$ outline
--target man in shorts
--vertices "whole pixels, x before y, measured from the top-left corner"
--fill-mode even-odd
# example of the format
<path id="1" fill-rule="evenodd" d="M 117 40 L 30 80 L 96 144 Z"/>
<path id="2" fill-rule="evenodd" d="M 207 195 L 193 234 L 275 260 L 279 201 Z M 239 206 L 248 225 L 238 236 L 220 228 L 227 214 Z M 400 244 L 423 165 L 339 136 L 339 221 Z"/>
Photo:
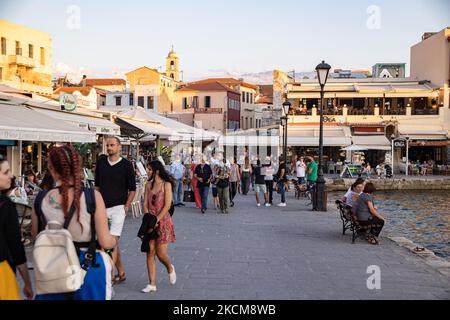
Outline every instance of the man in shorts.
<path id="1" fill-rule="evenodd" d="M 95 185 L 101 194 L 105 203 L 110 230 L 111 235 L 117 237 L 118 243 L 121 235 L 126 215 L 135 196 L 136 186 L 135 171 L 131 162 L 121 156 L 121 145 L 120 140 L 116 137 L 112 136 L 106 138 L 107 155 L 99 158 L 96 165 Z M 113 249 L 112 256 L 113 261 L 117 269 L 117 275 L 114 279 L 114 283 L 118 283 L 125 280 L 125 274 L 120 253 L 119 243 L 116 248 Z"/>
<path id="2" fill-rule="evenodd" d="M 268 196 L 265 179 L 265 175 L 262 173 L 262 169 L 260 160 L 258 159 L 255 167 L 253 170 L 254 179 L 255 183 L 255 193 L 257 206 L 259 207 L 261 206 L 259 197 L 260 193 L 262 193 L 265 201 L 265 205 L 269 207 L 269 201 Z"/>

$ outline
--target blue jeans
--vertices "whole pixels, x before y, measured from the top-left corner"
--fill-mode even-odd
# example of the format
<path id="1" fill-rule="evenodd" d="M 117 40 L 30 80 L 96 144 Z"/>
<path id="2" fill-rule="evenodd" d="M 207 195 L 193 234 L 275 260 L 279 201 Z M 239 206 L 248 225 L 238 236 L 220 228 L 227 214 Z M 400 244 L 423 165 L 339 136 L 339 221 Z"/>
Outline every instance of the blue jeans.
<path id="1" fill-rule="evenodd" d="M 305 177 L 298 177 L 298 183 L 300 184 L 304 184 L 305 182 Z"/>
<path id="2" fill-rule="evenodd" d="M 281 202 L 283 203 L 287 202 L 285 200 L 285 183 L 283 182 L 278 182 L 278 190 L 281 195 Z"/>
<path id="3" fill-rule="evenodd" d="M 174 205 L 178 205 L 178 204 L 182 203 L 182 199 L 183 193 L 182 195 L 183 189 L 183 185 L 182 180 L 175 180 L 175 184 L 173 194 L 173 199 Z"/>
<path id="4" fill-rule="evenodd" d="M 208 197 L 209 190 L 209 186 L 199 186 L 199 190 L 201 198 L 202 204 L 202 209 L 207 209 Z"/>

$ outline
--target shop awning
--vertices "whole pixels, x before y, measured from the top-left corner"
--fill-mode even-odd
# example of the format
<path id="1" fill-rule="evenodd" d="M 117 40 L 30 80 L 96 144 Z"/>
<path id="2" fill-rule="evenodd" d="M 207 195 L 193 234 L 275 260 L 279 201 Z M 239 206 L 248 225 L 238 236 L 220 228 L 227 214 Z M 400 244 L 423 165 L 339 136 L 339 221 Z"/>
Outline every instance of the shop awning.
<path id="1" fill-rule="evenodd" d="M 288 146 L 305 146 L 309 147 L 318 146 L 319 144 L 320 127 L 318 126 L 311 127 L 293 126 L 290 125 L 288 129 Z M 350 130 L 347 126 L 336 126 L 330 127 L 324 126 L 323 139 L 323 146 L 334 146 L 341 147 L 351 145 Z"/>
<path id="2" fill-rule="evenodd" d="M 51 142 L 71 142 L 92 143 L 96 142 L 96 134 L 85 129 L 80 128 L 74 125 L 52 118 L 23 105 L 5 104 L 0 103 L 0 140 L 19 140 L 28 141 Z"/>
<path id="3" fill-rule="evenodd" d="M 412 140 L 447 140 L 447 136 L 448 132 L 443 130 L 442 126 L 438 125 L 419 125 L 421 126 L 413 125 L 409 125 L 399 124 L 398 131 L 401 137 L 408 137 Z"/>
<path id="4" fill-rule="evenodd" d="M 32 109 L 40 113 L 56 119 L 68 122 L 80 127 L 80 128 L 87 129 L 98 134 L 113 135 L 120 135 L 120 127 L 112 122 L 107 120 L 100 117 L 91 116 L 78 114 L 70 112 L 52 110 L 40 108 L 34 108 Z"/>
<path id="5" fill-rule="evenodd" d="M 163 138 L 167 138 L 174 135 L 172 130 L 169 129 L 158 123 L 144 120 L 137 120 L 119 116 L 116 118 L 118 118 L 123 121 L 136 128 L 146 134 L 158 135 Z"/>
<path id="6" fill-rule="evenodd" d="M 391 150 L 391 144 L 389 140 L 383 135 L 354 135 L 353 137 L 352 135 L 352 140 L 353 144 L 363 148 L 366 148 L 368 150 Z"/>
<path id="7" fill-rule="evenodd" d="M 262 147 L 267 146 L 280 146 L 280 136 L 249 136 L 229 135 L 226 136 L 220 136 L 218 140 L 219 145 L 230 146 L 258 146 Z"/>

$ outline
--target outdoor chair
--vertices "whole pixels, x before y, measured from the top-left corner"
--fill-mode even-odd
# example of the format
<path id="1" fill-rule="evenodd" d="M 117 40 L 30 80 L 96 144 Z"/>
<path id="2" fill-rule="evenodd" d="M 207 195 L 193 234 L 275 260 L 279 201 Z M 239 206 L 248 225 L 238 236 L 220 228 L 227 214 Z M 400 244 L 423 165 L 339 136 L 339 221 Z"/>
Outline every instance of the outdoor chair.
<path id="1" fill-rule="evenodd" d="M 365 239 L 367 235 L 371 233 L 372 228 L 372 224 L 368 223 L 360 223 L 355 216 L 352 211 L 352 207 L 346 204 L 340 200 L 336 200 L 335 202 L 340 213 L 340 217 L 342 222 L 343 236 L 347 230 L 352 230 L 352 244 L 354 244 L 356 239 L 359 235 L 360 238 L 364 237 Z"/>

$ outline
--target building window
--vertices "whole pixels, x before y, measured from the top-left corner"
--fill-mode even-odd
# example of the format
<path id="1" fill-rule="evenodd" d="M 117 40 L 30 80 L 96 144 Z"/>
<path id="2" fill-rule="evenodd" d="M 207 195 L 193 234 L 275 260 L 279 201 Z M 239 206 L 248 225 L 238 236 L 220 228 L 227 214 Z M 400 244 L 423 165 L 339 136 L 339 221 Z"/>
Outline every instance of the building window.
<path id="1" fill-rule="evenodd" d="M 121 101 L 122 99 L 121 98 L 123 97 L 119 96 L 115 96 L 115 105 L 117 106 L 121 106 Z"/>
<path id="2" fill-rule="evenodd" d="M 138 106 L 145 108 L 144 107 L 144 96 L 138 96 Z"/>
<path id="3" fill-rule="evenodd" d="M 175 74 L 171 73 L 171 78 L 174 79 L 174 75 Z"/>
<path id="4" fill-rule="evenodd" d="M 2 55 L 6 55 L 7 54 L 6 45 L 6 38 L 2 37 L 1 40 L 1 53 Z"/>
<path id="5" fill-rule="evenodd" d="M 188 108 L 187 97 L 185 97 L 183 98 L 182 107 L 183 109 L 187 109 Z"/>
<path id="6" fill-rule="evenodd" d="M 206 108 L 210 108 L 211 106 L 211 96 L 205 96 L 204 107 Z"/>
<path id="7" fill-rule="evenodd" d="M 242 92 L 242 102 L 245 102 L 245 92 Z"/>
<path id="8" fill-rule="evenodd" d="M 40 63 L 41 65 L 45 65 L 45 48 L 41 47 L 40 48 Z"/>
<path id="9" fill-rule="evenodd" d="M 170 69 L 173 70 L 175 69 L 174 61 L 172 60 L 170 63 Z"/>
<path id="10" fill-rule="evenodd" d="M 129 98 L 129 105 L 132 106 L 134 105 L 134 94 L 132 93 L 130 93 Z"/>
<path id="11" fill-rule="evenodd" d="M 34 56 L 34 54 L 33 49 L 34 49 L 33 45 L 29 44 L 29 58 L 33 58 Z"/>
<path id="12" fill-rule="evenodd" d="M 16 41 L 16 55 L 22 55 L 22 51 L 20 47 L 20 42 L 18 41 Z"/>
<path id="13" fill-rule="evenodd" d="M 194 96 L 193 98 L 192 105 L 193 108 L 198 108 L 198 96 Z"/>
<path id="14" fill-rule="evenodd" d="M 154 108 L 154 97 L 152 96 L 148 96 L 147 99 L 147 108 L 153 110 Z"/>

